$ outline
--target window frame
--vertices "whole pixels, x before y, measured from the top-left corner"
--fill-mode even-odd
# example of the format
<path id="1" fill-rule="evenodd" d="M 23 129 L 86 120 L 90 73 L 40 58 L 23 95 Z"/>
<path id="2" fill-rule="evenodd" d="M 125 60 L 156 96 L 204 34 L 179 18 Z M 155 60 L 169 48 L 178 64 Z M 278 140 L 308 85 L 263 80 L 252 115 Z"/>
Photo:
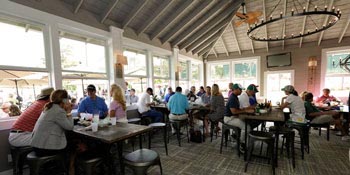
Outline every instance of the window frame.
<path id="1" fill-rule="evenodd" d="M 342 79 L 342 81 L 344 81 L 344 77 L 350 77 L 350 75 L 349 73 L 345 74 L 336 74 L 328 75 L 327 77 L 327 66 L 328 58 L 327 56 L 329 52 L 337 52 L 346 51 L 350 52 L 350 46 L 345 46 L 343 47 L 336 47 L 332 48 L 322 49 L 321 63 L 321 67 L 320 82 L 319 94 L 322 94 L 322 89 L 325 88 L 326 78 L 329 77 L 341 77 Z M 348 90 L 347 93 L 345 93 L 339 96 L 338 94 L 337 97 L 343 98 L 348 97 Z M 313 94 L 316 95 L 318 94 Z"/>
<path id="2" fill-rule="evenodd" d="M 131 77 L 136 78 L 134 77 L 138 78 L 140 77 L 144 78 L 148 78 L 149 80 L 149 68 L 148 63 L 147 52 L 145 51 L 135 49 L 127 47 L 124 47 L 123 50 L 123 52 L 126 51 L 138 53 L 141 53 L 145 55 L 145 61 L 146 67 L 145 65 L 146 69 L 146 75 L 126 75 L 124 70 L 124 77 Z"/>

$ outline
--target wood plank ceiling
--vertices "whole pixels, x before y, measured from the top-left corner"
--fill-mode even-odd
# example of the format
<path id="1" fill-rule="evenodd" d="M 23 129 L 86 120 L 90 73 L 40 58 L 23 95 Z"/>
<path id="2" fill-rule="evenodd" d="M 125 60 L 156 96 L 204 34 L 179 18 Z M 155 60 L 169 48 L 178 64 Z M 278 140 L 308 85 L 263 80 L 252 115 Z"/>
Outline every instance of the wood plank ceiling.
<path id="1" fill-rule="evenodd" d="M 247 12 L 256 11 L 264 12 L 260 19 L 264 19 L 269 18 L 269 15 L 277 16 L 281 13 L 290 13 L 291 8 L 297 7 L 295 10 L 301 11 L 303 6 L 310 10 L 317 4 L 321 10 L 326 4 L 329 7 L 336 6 L 336 8 L 341 8 L 342 16 L 341 20 L 334 26 L 324 32 L 302 38 L 276 42 L 258 42 L 250 40 L 247 35 L 247 23 L 236 27 L 235 23 L 238 19 L 235 15 L 236 11 L 242 12 L 241 6 L 242 0 L 132 0 L 57 0 L 53 1 L 35 0 L 11 0 L 11 1 L 66 18 L 108 31 L 110 26 L 115 26 L 124 29 L 124 35 L 127 37 L 145 38 L 151 43 L 158 43 L 172 47 L 176 47 L 192 54 L 204 57 L 210 56 L 217 57 L 221 55 L 240 54 L 244 51 L 250 51 L 253 53 L 258 49 L 266 49 L 266 51 L 274 47 L 280 47 L 282 51 L 287 45 L 298 44 L 300 48 L 305 42 L 314 42 L 320 45 L 325 40 L 337 38 L 340 43 L 344 37 L 350 36 L 348 29 L 350 21 L 350 4 L 349 0 L 245 0 Z M 297 34 L 317 24 L 321 26 L 329 20 L 323 16 L 315 17 L 301 17 L 301 19 L 281 21 L 262 28 L 261 32 L 264 37 Z"/>

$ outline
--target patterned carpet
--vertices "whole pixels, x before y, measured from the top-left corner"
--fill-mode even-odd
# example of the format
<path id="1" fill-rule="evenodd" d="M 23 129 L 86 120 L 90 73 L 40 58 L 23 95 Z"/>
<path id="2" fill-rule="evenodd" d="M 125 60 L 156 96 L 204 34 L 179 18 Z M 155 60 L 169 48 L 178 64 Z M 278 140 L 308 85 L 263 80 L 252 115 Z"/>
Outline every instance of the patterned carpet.
<path id="1" fill-rule="evenodd" d="M 228 147 L 223 149 L 223 153 L 219 154 L 221 137 L 219 137 L 210 142 L 210 138 L 204 143 L 187 143 L 187 139 L 182 139 L 182 147 L 178 146 L 176 138 L 172 137 L 168 146 L 169 154 L 167 157 L 163 145 L 162 134 L 154 135 L 152 146 L 158 146 L 152 149 L 157 151 L 160 155 L 163 168 L 163 174 L 168 175 L 180 174 L 189 175 L 213 174 L 217 175 L 248 174 L 272 174 L 271 165 L 267 164 L 265 159 L 253 158 L 252 162 L 254 163 L 248 165 L 248 170 L 245 174 L 244 169 L 245 163 L 242 156 L 238 157 L 236 150 L 232 146 L 236 143 L 230 143 Z M 318 131 L 312 130 L 310 136 L 310 154 L 305 153 L 305 159 L 301 160 L 301 153 L 300 149 L 296 149 L 296 167 L 294 170 L 290 159 L 287 158 L 286 152 L 282 155 L 279 154 L 278 165 L 276 169 L 276 174 L 280 175 L 289 174 L 304 175 L 308 174 L 312 175 L 331 174 L 335 174 L 339 175 L 344 174 L 350 174 L 349 150 L 350 146 L 350 141 L 341 141 L 341 137 L 336 136 L 331 130 L 330 141 L 326 141 L 326 131 L 322 131 L 322 136 L 318 136 Z M 155 166 L 149 169 L 149 174 L 155 175 L 160 173 L 158 166 Z M 131 174 L 130 171 L 127 170 L 127 174 Z M 301 146 L 296 144 L 296 148 Z"/>

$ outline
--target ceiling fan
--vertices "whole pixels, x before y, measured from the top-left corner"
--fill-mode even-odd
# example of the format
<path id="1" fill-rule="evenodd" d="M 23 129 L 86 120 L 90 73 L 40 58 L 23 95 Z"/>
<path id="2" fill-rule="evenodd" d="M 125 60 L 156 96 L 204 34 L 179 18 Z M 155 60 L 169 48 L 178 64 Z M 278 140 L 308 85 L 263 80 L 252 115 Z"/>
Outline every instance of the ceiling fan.
<path id="1" fill-rule="evenodd" d="M 237 12 L 235 15 L 239 18 L 238 21 L 235 22 L 235 26 L 237 27 L 244 23 L 246 23 L 250 25 L 255 23 L 259 21 L 258 16 L 259 18 L 262 14 L 262 12 L 260 11 L 254 11 L 246 13 L 245 3 L 242 3 L 242 9 L 243 13 Z"/>

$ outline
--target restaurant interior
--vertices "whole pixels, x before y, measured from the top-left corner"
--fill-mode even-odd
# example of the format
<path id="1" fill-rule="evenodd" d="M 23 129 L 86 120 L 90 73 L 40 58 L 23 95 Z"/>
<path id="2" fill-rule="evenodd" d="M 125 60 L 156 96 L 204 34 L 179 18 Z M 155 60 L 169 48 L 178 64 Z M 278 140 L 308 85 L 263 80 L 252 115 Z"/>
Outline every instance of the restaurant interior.
<path id="1" fill-rule="evenodd" d="M 350 0 L 342 0 L 50 0 L 0 0 L 0 175 L 41 174 L 163 174 L 167 175 L 178 174 L 303 174 L 350 174 L 349 100 L 350 102 Z M 57 135 L 55 127 L 46 126 L 45 134 L 63 139 L 56 143 L 39 135 L 49 112 L 57 108 L 63 112 L 65 117 L 55 124 L 67 121 L 62 135 Z M 29 145 L 15 145 L 11 135 L 24 134 L 29 134 Z M 85 99 L 102 99 L 95 105 L 104 104 L 106 110 L 82 109 L 91 107 Z M 43 150 L 57 150 L 61 143 L 65 147 L 54 154 L 38 154 Z M 39 114 L 31 125 L 24 118 L 29 114 Z M 57 106 L 54 99 L 61 91 L 65 93 Z M 47 101 L 41 107 L 33 108 L 44 96 Z M 118 107 L 122 107 L 125 120 L 119 118 Z M 217 119 L 210 118 L 220 109 L 224 110 Z M 30 126 L 30 131 L 19 129 L 18 124 Z M 303 114 L 298 113 L 297 101 L 301 103 Z M 248 107 L 243 105 L 243 95 L 247 95 Z M 216 95 L 222 97 L 222 103 L 215 104 Z M 328 118 L 327 122 L 315 122 L 322 117 Z M 176 101 L 183 97 L 187 97 L 184 103 Z M 229 124 L 236 118 L 240 123 Z M 43 145 L 53 148 L 40 147 L 39 142 Z M 179 118 L 186 114 L 186 119 Z"/>

